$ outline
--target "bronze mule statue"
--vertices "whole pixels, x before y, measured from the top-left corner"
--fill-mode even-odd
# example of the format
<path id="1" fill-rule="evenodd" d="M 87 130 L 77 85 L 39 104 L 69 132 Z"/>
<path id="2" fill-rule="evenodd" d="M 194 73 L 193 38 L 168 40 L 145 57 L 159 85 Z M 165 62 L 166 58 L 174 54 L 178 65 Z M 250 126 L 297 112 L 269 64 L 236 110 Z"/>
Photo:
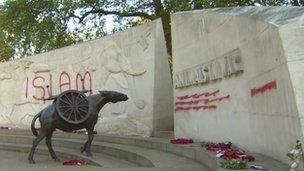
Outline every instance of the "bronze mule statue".
<path id="1" fill-rule="evenodd" d="M 76 124 L 72 124 L 67 122 L 60 117 L 56 107 L 57 107 L 55 102 L 60 95 L 56 97 L 51 98 L 54 99 L 53 103 L 45 108 L 36 115 L 33 119 L 31 124 L 31 128 L 32 132 L 36 137 L 33 143 L 31 150 L 29 154 L 28 159 L 30 163 L 35 163 L 33 156 L 36 148 L 40 141 L 46 137 L 46 144 L 51 156 L 55 161 L 59 161 L 59 160 L 54 151 L 52 147 L 51 140 L 54 130 L 57 129 L 69 132 L 85 128 L 88 134 L 88 138 L 85 144 L 81 148 L 81 153 L 85 152 L 87 156 L 92 156 L 91 151 L 91 145 L 94 135 L 93 130 L 94 132 L 94 127 L 97 122 L 98 118 L 98 114 L 104 105 L 110 102 L 114 103 L 128 100 L 128 98 L 125 94 L 113 91 L 99 91 L 99 93 L 95 95 L 87 96 L 88 105 L 90 105 L 90 109 L 87 113 L 87 118 L 83 122 Z M 35 127 L 35 121 L 39 118 L 41 129 L 38 133 Z M 75 108 L 76 103 L 71 106 Z"/>

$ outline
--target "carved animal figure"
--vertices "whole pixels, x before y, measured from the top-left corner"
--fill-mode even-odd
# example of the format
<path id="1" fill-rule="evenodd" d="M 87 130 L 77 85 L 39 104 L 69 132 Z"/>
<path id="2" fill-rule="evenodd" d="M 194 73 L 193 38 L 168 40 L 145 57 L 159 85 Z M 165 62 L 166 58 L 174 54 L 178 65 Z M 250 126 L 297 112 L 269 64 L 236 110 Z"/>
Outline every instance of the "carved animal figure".
<path id="1" fill-rule="evenodd" d="M 81 148 L 81 152 L 86 152 L 86 156 L 92 156 L 91 149 L 91 144 L 94 137 L 93 130 L 94 132 L 94 127 L 97 122 L 98 118 L 98 114 L 104 105 L 110 102 L 114 103 L 128 100 L 128 96 L 122 93 L 117 92 L 113 91 L 99 91 L 99 94 L 88 96 L 88 101 L 92 108 L 89 113 L 89 117 L 83 122 L 79 124 L 70 124 L 64 121 L 58 114 L 54 103 L 48 106 L 41 111 L 33 118 L 31 126 L 32 133 L 37 137 L 33 142 L 31 150 L 29 154 L 28 159 L 30 163 L 35 163 L 33 156 L 36 148 L 40 141 L 46 137 L 46 144 L 51 156 L 55 161 L 59 161 L 59 160 L 54 151 L 52 147 L 51 140 L 54 130 L 57 129 L 69 132 L 85 128 L 88 133 L 88 138 L 85 144 Z M 38 133 L 35 127 L 35 121 L 39 118 L 41 129 Z M 56 101 L 56 97 L 54 101 Z"/>

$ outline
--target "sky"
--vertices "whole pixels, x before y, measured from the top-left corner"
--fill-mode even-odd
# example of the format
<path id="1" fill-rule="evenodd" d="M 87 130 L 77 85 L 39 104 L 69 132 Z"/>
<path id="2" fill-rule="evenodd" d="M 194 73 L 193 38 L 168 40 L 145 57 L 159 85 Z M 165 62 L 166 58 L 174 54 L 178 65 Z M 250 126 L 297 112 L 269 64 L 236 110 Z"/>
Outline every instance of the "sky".
<path id="1" fill-rule="evenodd" d="M 112 32 L 112 31 L 114 28 L 114 17 L 111 15 L 107 15 L 109 16 L 105 16 L 106 21 L 105 24 L 105 28 L 108 33 Z M 76 27 L 76 23 L 77 21 L 70 20 L 68 23 L 69 30 L 71 31 L 75 29 Z"/>

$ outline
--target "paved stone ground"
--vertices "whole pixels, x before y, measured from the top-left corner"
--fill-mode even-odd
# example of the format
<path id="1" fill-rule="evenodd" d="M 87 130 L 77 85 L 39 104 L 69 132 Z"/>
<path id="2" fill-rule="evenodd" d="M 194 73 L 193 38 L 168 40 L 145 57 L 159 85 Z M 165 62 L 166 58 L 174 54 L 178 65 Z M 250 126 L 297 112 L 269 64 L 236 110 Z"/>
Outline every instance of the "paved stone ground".
<path id="1" fill-rule="evenodd" d="M 193 168 L 186 168 L 188 167 L 180 168 L 154 168 L 138 167 L 131 163 L 126 162 L 124 163 L 119 159 L 106 155 L 102 156 L 99 155 L 99 157 L 103 157 L 104 163 L 103 167 L 98 167 L 89 165 L 77 166 L 66 166 L 62 165 L 62 162 L 66 158 L 60 158 L 61 162 L 56 162 L 52 160 L 49 156 L 43 155 L 35 154 L 35 158 L 36 164 L 29 164 L 27 160 L 28 153 L 9 151 L 0 150 L 0 171 L 85 171 L 101 171 L 105 170 L 110 171 L 123 171 L 127 170 L 134 171 L 169 171 L 173 170 L 188 171 L 193 171 Z M 196 169 L 202 171 L 204 170 L 198 169 Z"/>
<path id="2" fill-rule="evenodd" d="M 13 170 L 16 171 L 33 171 L 40 170 L 47 171 L 51 170 L 53 171 L 76 170 L 102 170 L 107 169 L 111 167 L 115 167 L 128 168 L 136 167 L 137 166 L 132 163 L 130 163 L 110 156 L 104 155 L 99 154 L 99 158 L 103 160 L 103 168 L 89 165 L 77 166 L 66 166 L 62 165 L 62 163 L 66 158 L 60 158 L 61 162 L 56 162 L 52 160 L 49 156 L 45 155 L 43 155 L 35 154 L 35 158 L 36 164 L 29 164 L 27 160 L 28 153 L 9 151 L 5 151 L 1 150 L 0 153 L 1 158 L 0 161 L 0 170 L 3 171 Z"/>
<path id="3" fill-rule="evenodd" d="M 36 154 L 35 157 L 36 164 L 29 164 L 27 160 L 27 156 L 28 154 L 22 152 L 4 151 L 0 151 L 0 157 L 1 155 L 0 164 L 0 170 L 3 171 L 13 170 L 16 171 L 27 171 L 42 170 L 46 171 L 51 170 L 57 171 L 75 169 L 87 170 L 90 168 L 96 167 L 94 166 L 87 165 L 81 166 L 63 166 L 61 162 L 56 162 L 52 160 L 51 160 L 49 156 Z M 61 161 L 66 160 L 62 158 L 61 158 Z"/>
<path id="4" fill-rule="evenodd" d="M 82 170 L 94 171 L 101 170 L 118 171 L 122 170 L 141 171 L 145 170 L 150 171 L 196 171 L 225 170 L 218 168 L 220 164 L 217 164 L 213 153 L 204 151 L 198 144 L 184 145 L 175 145 L 168 143 L 169 139 L 149 138 L 102 135 L 96 135 L 92 146 L 93 158 L 88 158 L 80 154 L 79 148 L 86 139 L 85 135 L 59 133 L 54 135 L 53 142 L 54 148 L 58 156 L 65 157 L 74 156 L 92 163 L 101 165 L 101 167 L 91 165 L 81 166 L 63 166 L 61 162 L 54 162 L 51 158 L 44 143 L 41 143 L 34 157 L 36 164 L 32 165 L 27 162 L 27 157 L 33 138 L 29 131 L 16 130 L 14 131 L 0 131 L 0 171 L 36 171 L 40 170 L 47 171 L 56 171 L 71 170 L 75 171 Z M 288 170 L 288 165 L 282 163 L 271 158 L 261 155 L 253 154 L 258 161 L 249 164 L 261 165 L 273 171 L 284 171 Z M 148 162 L 152 162 L 152 167 Z M 210 169 L 207 169 L 207 164 Z"/>

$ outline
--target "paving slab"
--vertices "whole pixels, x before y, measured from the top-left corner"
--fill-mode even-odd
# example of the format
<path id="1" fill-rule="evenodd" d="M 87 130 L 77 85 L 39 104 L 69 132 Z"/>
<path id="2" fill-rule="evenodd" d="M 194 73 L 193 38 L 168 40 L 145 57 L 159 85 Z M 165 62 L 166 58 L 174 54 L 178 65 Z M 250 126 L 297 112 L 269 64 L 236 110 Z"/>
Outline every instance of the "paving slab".
<path id="1" fill-rule="evenodd" d="M 117 164 L 115 168 L 132 168 L 132 170 L 143 169 L 143 170 L 160 169 L 170 170 L 170 168 L 185 170 L 189 169 L 196 170 L 224 170 L 219 167 L 219 160 L 216 159 L 214 153 L 206 151 L 197 143 L 186 145 L 175 145 L 169 143 L 169 139 L 163 138 L 129 136 L 102 135 L 96 134 L 92 146 L 92 150 L 94 157 L 91 159 L 112 170 L 112 164 L 116 164 L 114 159 L 112 163 L 108 161 L 108 165 L 104 163 L 102 155 L 119 159 L 126 162 L 124 166 L 123 162 L 121 165 Z M 86 141 L 87 135 L 74 133 L 63 133 L 58 131 L 54 135 L 53 139 L 54 149 L 56 150 L 65 149 L 70 152 L 75 154 L 79 154 L 80 146 Z M 29 131 L 19 130 L 9 130 L 7 131 L 0 131 L 0 142 L 10 142 L 24 144 L 30 144 L 34 138 Z M 279 171 L 283 171 L 288 170 L 288 165 L 264 155 L 252 153 L 248 152 L 256 158 L 256 162 L 249 164 L 254 164 L 264 166 L 270 170 Z M 39 147 L 45 147 L 45 143 L 40 143 Z M 129 164 L 127 164 L 132 162 L 133 166 Z"/>
<path id="2" fill-rule="evenodd" d="M 143 141 L 139 139 L 135 141 L 133 138 L 134 143 L 140 146 L 135 146 L 123 144 L 117 144 L 113 143 L 105 142 L 94 141 L 92 145 L 93 158 L 91 160 L 102 165 L 98 169 L 105 170 L 119 170 L 121 169 L 136 170 L 193 170 L 208 171 L 209 169 L 197 162 L 188 158 L 157 150 L 152 148 L 152 142 L 145 139 Z M 70 135 L 66 134 L 57 134 L 62 138 L 58 138 L 57 139 L 55 135 L 53 139 L 54 150 L 58 153 L 58 151 L 64 151 L 70 154 L 75 154 L 81 155 L 79 150 L 81 145 L 85 142 L 85 136 L 79 135 L 75 135 L 65 139 L 65 135 Z M 31 146 L 32 141 L 34 137 L 28 133 L 23 134 L 23 133 L 15 135 L 11 132 L 0 132 L 0 143 L 9 144 L 10 143 L 19 144 L 19 146 L 29 150 Z M 40 149 L 46 149 L 45 143 L 41 142 L 38 147 Z M 47 164 L 48 168 L 55 169 L 57 166 L 52 163 L 52 166 Z M 37 168 L 41 168 L 45 165 L 37 165 Z M 149 147 L 151 148 L 145 148 L 146 144 L 150 144 Z M 93 167 L 85 170 L 96 170 Z M 26 162 L 27 154 L 23 156 Z M 38 155 L 39 154 L 35 155 L 35 160 L 37 160 Z M 48 158 L 51 162 L 52 161 L 49 156 Z M 142 148 L 140 144 L 143 146 Z"/>

